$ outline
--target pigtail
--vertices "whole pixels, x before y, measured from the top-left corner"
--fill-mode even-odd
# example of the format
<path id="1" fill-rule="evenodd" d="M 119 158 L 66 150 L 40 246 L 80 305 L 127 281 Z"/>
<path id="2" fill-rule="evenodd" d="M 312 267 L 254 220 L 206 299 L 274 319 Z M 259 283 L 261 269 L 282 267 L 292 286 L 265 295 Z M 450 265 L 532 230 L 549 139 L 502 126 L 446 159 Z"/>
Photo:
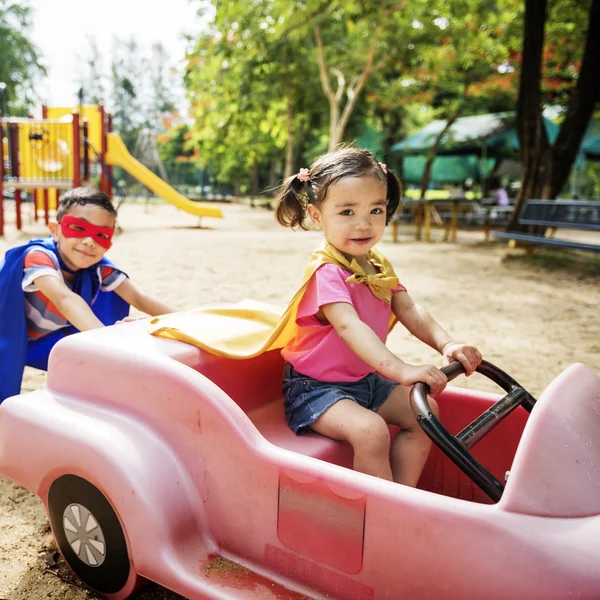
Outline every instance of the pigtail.
<path id="1" fill-rule="evenodd" d="M 280 225 L 293 228 L 298 227 L 306 230 L 304 223 L 306 216 L 306 197 L 310 186 L 310 182 L 301 180 L 296 174 L 284 180 L 277 198 L 276 219 Z"/>
<path id="2" fill-rule="evenodd" d="M 390 222 L 400 203 L 403 193 L 402 185 L 398 177 L 390 169 L 386 169 L 387 191 L 386 223 L 387 224 Z"/>

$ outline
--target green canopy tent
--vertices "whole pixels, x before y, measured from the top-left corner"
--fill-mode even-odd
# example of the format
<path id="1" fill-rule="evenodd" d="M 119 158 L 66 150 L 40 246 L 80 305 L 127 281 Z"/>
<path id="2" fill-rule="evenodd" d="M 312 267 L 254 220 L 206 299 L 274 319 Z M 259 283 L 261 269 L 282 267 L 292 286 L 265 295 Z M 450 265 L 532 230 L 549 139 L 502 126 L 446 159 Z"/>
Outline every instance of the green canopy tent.
<path id="1" fill-rule="evenodd" d="M 581 147 L 581 151 L 585 154 L 586 158 L 593 160 L 600 160 L 600 134 L 590 137 L 586 140 L 585 140 Z"/>
<path id="2" fill-rule="evenodd" d="M 433 163 L 431 173 L 431 182 L 437 184 L 452 184 L 461 183 L 469 179 L 479 181 L 482 174 L 487 177 L 496 163 L 496 159 L 486 159 L 482 165 L 482 159 L 474 155 L 438 156 Z M 402 157 L 402 179 L 404 183 L 418 184 L 422 181 L 427 161 L 427 157 L 423 155 L 411 155 Z"/>
<path id="3" fill-rule="evenodd" d="M 432 166 L 431 182 L 436 183 L 459 183 L 469 178 L 478 181 L 488 176 L 500 158 L 518 158 L 519 150 L 515 113 L 507 112 L 470 116 L 457 119 L 445 133 L 439 145 L 436 158 Z M 446 125 L 447 120 L 435 120 L 412 136 L 390 147 L 389 154 L 394 161 L 402 161 L 403 180 L 416 184 L 421 180 L 429 151 Z M 554 141 L 558 133 L 558 127 L 545 118 L 544 123 L 550 142 Z"/>
<path id="4" fill-rule="evenodd" d="M 515 113 L 507 112 L 480 115 L 458 118 L 445 133 L 438 148 L 438 155 L 455 155 L 474 154 L 480 156 L 484 149 L 488 157 L 500 157 L 518 154 L 519 150 Z M 392 146 L 389 153 L 401 153 L 405 155 L 427 154 L 446 125 L 447 120 L 436 120 L 431 123 L 412 136 Z M 548 137 L 551 143 L 556 139 L 559 127 L 544 117 L 544 123 Z"/>

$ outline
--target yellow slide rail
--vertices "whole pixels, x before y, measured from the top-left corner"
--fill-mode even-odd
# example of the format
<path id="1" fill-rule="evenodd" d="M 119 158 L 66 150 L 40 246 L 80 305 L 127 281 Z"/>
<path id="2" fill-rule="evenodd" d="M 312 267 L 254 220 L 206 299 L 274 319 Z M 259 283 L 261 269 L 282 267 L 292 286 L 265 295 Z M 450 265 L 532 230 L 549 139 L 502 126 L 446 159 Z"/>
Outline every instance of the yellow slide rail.
<path id="1" fill-rule="evenodd" d="M 166 182 L 155 174 L 132 156 L 127 149 L 122 139 L 117 134 L 109 133 L 107 137 L 107 149 L 106 160 L 107 164 L 121 167 L 133 177 L 159 196 L 179 209 L 195 216 L 221 218 L 223 217 L 221 209 L 213 204 L 191 201 L 180 194 Z"/>

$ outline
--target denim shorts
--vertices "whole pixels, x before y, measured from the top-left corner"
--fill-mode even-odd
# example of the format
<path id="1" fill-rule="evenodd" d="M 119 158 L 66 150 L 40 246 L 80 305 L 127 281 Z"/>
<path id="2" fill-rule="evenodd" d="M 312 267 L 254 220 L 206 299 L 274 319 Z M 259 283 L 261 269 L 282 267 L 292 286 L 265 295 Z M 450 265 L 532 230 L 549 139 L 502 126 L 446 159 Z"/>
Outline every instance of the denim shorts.
<path id="1" fill-rule="evenodd" d="M 394 388 L 400 384 L 388 380 L 377 373 L 371 373 L 361 380 L 354 382 L 323 382 L 304 375 L 294 370 L 291 364 L 287 363 L 284 370 L 282 390 L 284 397 L 284 403 L 285 415 L 289 426 L 297 434 L 305 433 L 310 430 L 310 426 L 328 409 L 341 399 L 351 399 L 364 408 L 377 412 L 385 402 Z"/>

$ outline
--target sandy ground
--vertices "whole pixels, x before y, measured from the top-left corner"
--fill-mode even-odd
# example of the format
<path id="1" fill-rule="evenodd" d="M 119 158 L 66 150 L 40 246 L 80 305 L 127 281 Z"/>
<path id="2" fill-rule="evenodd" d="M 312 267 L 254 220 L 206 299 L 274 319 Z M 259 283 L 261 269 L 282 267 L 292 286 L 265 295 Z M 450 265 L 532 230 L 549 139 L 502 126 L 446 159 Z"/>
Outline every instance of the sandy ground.
<path id="1" fill-rule="evenodd" d="M 482 232 L 459 232 L 459 244 L 415 242 L 410 225 L 403 226 L 398 243 L 392 244 L 389 232 L 381 246 L 413 297 L 425 306 L 456 338 L 479 346 L 486 358 L 510 373 L 536 396 L 567 366 L 579 360 L 600 372 L 600 263 L 587 256 L 580 261 L 559 261 L 557 256 L 540 251 L 536 260 L 525 259 L 521 250 L 508 252 L 505 245 L 484 244 Z M 291 232 L 274 223 L 272 211 L 238 205 L 224 205 L 224 220 L 206 220 L 199 229 L 198 220 L 167 205 L 124 205 L 119 220 L 123 230 L 108 255 L 142 288 L 171 304 L 174 310 L 188 309 L 211 301 L 235 301 L 247 297 L 283 306 L 297 288 L 308 256 L 320 240 L 316 232 Z M 33 494 L 5 479 L 0 479 L 0 600 L 79 599 L 97 597 L 81 585 L 61 562 L 53 565 L 56 551 L 42 503 Z M 391 335 L 387 345 L 405 360 L 417 362 L 439 361 L 437 355 L 398 326 Z M 5 239 L 0 239 L 0 256 L 10 247 L 46 233 L 43 225 L 25 219 L 25 231 L 19 234 L 9 225 Z M 139 599 L 174 599 L 180 596 L 152 585 L 141 591 Z M 28 368 L 23 385 L 23 391 L 43 386 L 45 374 Z M 479 376 L 458 379 L 455 384 L 493 391 L 494 385 Z"/>

